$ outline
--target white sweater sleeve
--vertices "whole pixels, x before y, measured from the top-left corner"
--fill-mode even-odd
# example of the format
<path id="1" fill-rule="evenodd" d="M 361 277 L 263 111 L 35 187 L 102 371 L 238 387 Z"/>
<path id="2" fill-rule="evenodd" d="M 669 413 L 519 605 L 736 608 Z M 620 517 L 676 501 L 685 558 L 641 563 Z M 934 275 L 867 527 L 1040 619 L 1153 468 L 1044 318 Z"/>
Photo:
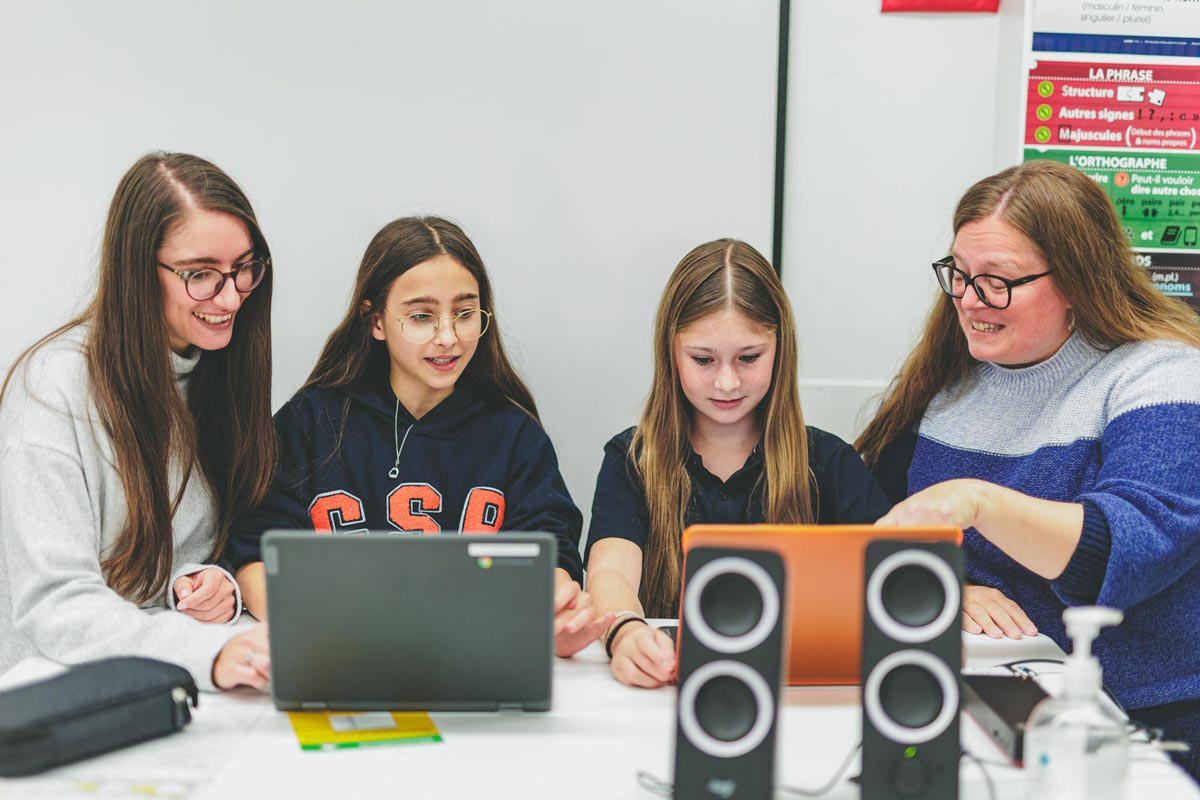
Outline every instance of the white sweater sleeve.
<path id="1" fill-rule="evenodd" d="M 166 595 L 167 599 L 167 607 L 172 610 L 176 610 L 177 602 L 174 587 L 175 583 L 179 578 L 192 575 L 207 569 L 217 569 L 233 587 L 234 597 L 234 614 L 224 625 L 234 625 L 239 621 L 244 607 L 242 601 L 239 584 L 234 576 L 226 569 L 216 564 L 203 564 L 190 562 L 177 567 L 169 579 Z"/>
<path id="2" fill-rule="evenodd" d="M 200 688 L 212 691 L 212 663 L 224 645 L 238 630 L 230 626 L 206 625 L 181 614 L 144 610 L 109 589 L 100 570 L 100 538 L 88 506 L 88 487 L 78 455 L 43 445 L 17 442 L 0 451 L 0 528 L 3 538 L 0 579 L 7 581 L 11 599 L 12 625 L 46 657 L 64 664 L 117 655 L 140 655 L 180 664 L 190 671 Z"/>

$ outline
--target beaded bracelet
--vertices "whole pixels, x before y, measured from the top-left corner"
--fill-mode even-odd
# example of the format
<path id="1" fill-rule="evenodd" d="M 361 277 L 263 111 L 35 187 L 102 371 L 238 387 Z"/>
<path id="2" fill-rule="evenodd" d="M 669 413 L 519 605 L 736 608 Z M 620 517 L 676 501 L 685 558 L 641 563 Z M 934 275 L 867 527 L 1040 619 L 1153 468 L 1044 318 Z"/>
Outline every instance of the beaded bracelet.
<path id="1" fill-rule="evenodd" d="M 618 620 L 611 626 L 605 639 L 605 651 L 610 660 L 613 656 L 612 647 L 616 636 L 619 630 L 625 625 L 630 622 L 640 622 L 644 624 L 648 624 L 645 619 L 635 614 L 631 614 Z"/>

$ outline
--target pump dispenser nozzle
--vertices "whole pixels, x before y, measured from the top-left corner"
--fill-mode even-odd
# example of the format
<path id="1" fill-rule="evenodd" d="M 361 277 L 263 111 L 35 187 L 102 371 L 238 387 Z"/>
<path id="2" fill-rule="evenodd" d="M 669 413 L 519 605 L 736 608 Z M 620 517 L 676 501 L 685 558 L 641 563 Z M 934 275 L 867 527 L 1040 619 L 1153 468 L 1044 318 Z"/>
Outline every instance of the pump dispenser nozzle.
<path id="1" fill-rule="evenodd" d="M 1079 606 L 1066 609 L 1063 614 L 1066 630 L 1073 642 L 1072 652 L 1065 662 L 1064 677 L 1064 693 L 1073 696 L 1096 693 L 1100 689 L 1102 676 L 1099 661 L 1092 654 L 1092 643 L 1098 637 L 1101 627 L 1120 624 L 1123 619 L 1122 611 L 1102 606 Z"/>

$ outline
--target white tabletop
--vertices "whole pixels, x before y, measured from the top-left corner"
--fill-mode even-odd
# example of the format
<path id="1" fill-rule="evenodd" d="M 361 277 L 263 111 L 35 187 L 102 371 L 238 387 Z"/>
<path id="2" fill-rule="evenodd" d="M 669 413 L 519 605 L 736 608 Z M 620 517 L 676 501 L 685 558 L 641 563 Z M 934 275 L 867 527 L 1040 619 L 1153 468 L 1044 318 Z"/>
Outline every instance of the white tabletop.
<path id="1" fill-rule="evenodd" d="M 672 774 L 675 689 L 642 690 L 624 687 L 611 678 L 603 652 L 595 644 L 576 657 L 555 662 L 553 710 L 543 713 L 460 713 L 432 715 L 444 742 L 330 751 L 301 751 L 285 714 L 274 710 L 267 696 L 249 690 L 203 696 L 190 726 L 178 734 L 28 779 L 0 781 L 0 798 L 53 797 L 171 797 L 212 798 L 261 797 L 552 798 L 641 799 L 655 797 L 636 783 L 635 772 L 645 770 L 668 782 Z M 789 688 L 784 692 L 778 732 L 778 776 L 781 785 L 810 789 L 825 783 L 860 738 L 859 689 L 849 688 Z M 1200 798 L 1194 783 L 1163 756 L 1144 745 L 1133 746 L 1127 798 Z M 965 635 L 968 671 L 1018 659 L 1063 657 L 1061 651 L 1044 636 L 1015 642 Z M 1000 753 L 968 716 L 962 722 L 963 745 L 984 760 L 999 761 Z M 999 799 L 1024 797 L 1020 770 L 988 766 Z M 963 798 L 989 798 L 980 767 L 964 759 L 960 779 Z M 0 688 L 48 673 L 47 662 L 26 662 L 0 679 Z M 827 798 L 859 798 L 858 786 L 844 779 Z M 1035 669 L 1053 686 L 1057 666 L 1035 665 Z M 846 775 L 858 774 L 857 758 Z"/>

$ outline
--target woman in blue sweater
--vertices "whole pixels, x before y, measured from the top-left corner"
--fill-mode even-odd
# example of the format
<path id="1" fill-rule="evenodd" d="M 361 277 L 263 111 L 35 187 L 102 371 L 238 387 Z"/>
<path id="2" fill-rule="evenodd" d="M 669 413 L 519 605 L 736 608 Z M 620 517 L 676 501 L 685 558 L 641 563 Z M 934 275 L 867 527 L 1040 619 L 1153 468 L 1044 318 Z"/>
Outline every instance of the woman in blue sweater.
<path id="1" fill-rule="evenodd" d="M 1190 643 L 1200 630 L 1200 428 L 1200 320 L 1182 302 L 1161 295 L 1134 259 L 1109 199 L 1092 181 L 1075 169 L 1049 161 L 1033 161 L 982 180 L 966 192 L 955 211 L 952 255 L 933 264 L 941 289 L 918 347 L 903 366 L 875 419 L 856 445 L 898 503 L 881 524 L 950 523 L 966 530 L 967 578 L 963 625 L 968 631 L 1016 638 L 1041 631 L 1069 650 L 1061 613 L 1067 605 L 1098 603 L 1123 609 L 1126 621 L 1096 644 L 1106 681 L 1134 719 L 1196 744 L 1200 738 L 1200 651 Z M 1194 777 L 1196 761 L 1183 762 Z"/>
<path id="2" fill-rule="evenodd" d="M 582 519 L 563 482 L 551 442 L 541 426 L 531 394 L 508 360 L 494 316 L 491 286 L 480 255 L 460 227 L 437 217 L 410 217 L 392 221 L 377 233 L 363 255 L 349 311 L 329 339 L 305 386 L 275 415 L 279 452 L 273 487 L 257 512 L 236 526 L 228 548 L 248 610 L 260 619 L 265 616 L 265 581 L 258 540 L 269 529 L 307 529 L 328 535 L 380 531 L 423 534 L 492 533 L 503 530 L 548 532 L 558 539 L 555 605 L 555 649 L 566 657 L 596 638 L 610 620 L 596 616 L 581 588 L 582 564 L 578 548 Z"/>

